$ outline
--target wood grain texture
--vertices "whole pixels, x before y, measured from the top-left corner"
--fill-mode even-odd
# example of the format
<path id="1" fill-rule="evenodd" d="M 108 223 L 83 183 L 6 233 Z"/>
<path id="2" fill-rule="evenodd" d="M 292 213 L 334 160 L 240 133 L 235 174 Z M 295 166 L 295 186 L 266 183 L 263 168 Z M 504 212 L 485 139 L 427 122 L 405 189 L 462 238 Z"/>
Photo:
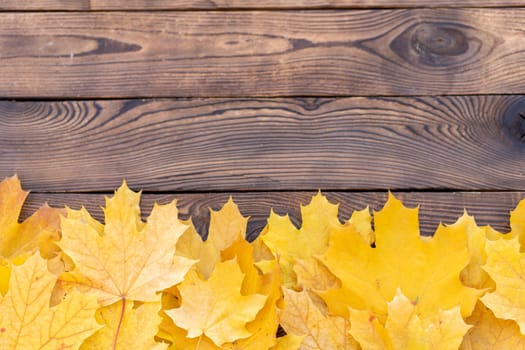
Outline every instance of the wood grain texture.
<path id="1" fill-rule="evenodd" d="M 3 98 L 192 97 L 382 95 L 525 94 L 525 35 L 525 9 L 415 9 L 411 10 L 302 11 L 122 12 L 70 13 L 0 13 L 0 94 Z"/>
<path id="2" fill-rule="evenodd" d="M 525 96 L 466 96 L 460 97 L 395 98 L 199 99 L 177 100 L 132 100 L 45 102 L 0 102 L 0 178 L 18 173 L 26 187 L 36 191 L 112 191 L 125 178 L 131 186 L 150 191 L 324 190 L 399 189 L 525 190 Z"/>
<path id="3" fill-rule="evenodd" d="M 0 10 L 19 11 L 32 11 L 39 10 L 50 11 L 54 10 L 71 11 L 88 10 L 95 9 L 90 6 L 90 0 L 21 0 L 0 0 Z"/>
<path id="4" fill-rule="evenodd" d="M 523 6 L 523 0 L 436 0 L 432 1 L 426 0 L 258 0 L 137 0 L 15 0 L 0 0 L 0 10 L 111 10 L 178 10 L 201 9 L 308 9 L 355 8 L 364 8 L 377 7 L 381 8 L 434 7 L 496 7 Z"/>
<path id="5" fill-rule="evenodd" d="M 509 232 L 509 213 L 525 195 L 525 192 L 485 192 L 481 193 L 467 192 L 428 193 L 407 192 L 394 194 L 408 206 L 412 207 L 420 205 L 420 225 L 422 234 L 431 235 L 440 223 L 452 224 L 463 214 L 465 207 L 470 215 L 474 215 L 479 225 L 489 225 L 502 232 Z M 261 232 L 272 207 L 280 216 L 288 213 L 296 226 L 301 226 L 300 204 L 308 204 L 314 192 L 284 192 L 276 193 L 254 192 L 252 193 L 233 193 L 233 198 L 244 216 L 250 216 L 247 235 L 249 239 L 253 239 Z M 206 235 L 209 223 L 209 208 L 217 210 L 227 201 L 230 193 L 204 193 L 202 194 L 168 194 L 162 195 L 144 194 L 141 205 L 144 218 L 148 216 L 154 202 L 167 203 L 177 198 L 181 218 L 187 219 L 191 216 L 196 227 L 201 235 Z M 31 193 L 21 216 L 26 217 L 46 201 L 52 206 L 61 207 L 67 204 L 70 208 L 79 209 L 83 204 L 97 220 L 103 220 L 103 213 L 101 208 L 104 204 L 104 196 L 100 194 L 51 194 Z M 387 192 L 326 192 L 325 194 L 332 203 L 340 203 L 340 221 L 348 220 L 353 210 L 360 210 L 369 205 L 371 210 L 380 210 L 386 201 Z"/>

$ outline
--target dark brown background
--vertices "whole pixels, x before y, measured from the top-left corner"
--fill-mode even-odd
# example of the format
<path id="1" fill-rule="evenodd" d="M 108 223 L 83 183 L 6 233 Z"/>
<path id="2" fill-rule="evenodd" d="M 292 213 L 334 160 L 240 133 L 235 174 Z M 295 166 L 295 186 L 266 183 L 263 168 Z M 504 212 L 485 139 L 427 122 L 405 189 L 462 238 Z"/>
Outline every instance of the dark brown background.
<path id="1" fill-rule="evenodd" d="M 250 215 L 249 236 L 254 238 L 264 225 L 271 206 L 279 213 L 289 212 L 296 223 L 300 223 L 299 203 L 306 204 L 319 188 L 334 202 L 341 202 L 341 219 L 369 204 L 374 209 L 381 208 L 389 188 L 410 205 L 421 204 L 422 233 L 431 234 L 439 222 L 451 223 L 467 209 L 482 224 L 490 224 L 500 230 L 508 230 L 508 213 L 524 195 L 525 179 L 525 8 L 519 0 L 407 1 L 369 0 L 165 0 L 135 1 L 0 0 L 0 178 L 17 173 L 31 193 L 24 216 L 46 200 L 53 205 L 87 206 L 99 218 L 104 200 L 125 178 L 132 189 L 144 189 L 144 215 L 155 201 L 165 202 L 178 197 L 183 218 L 191 215 L 201 233 L 205 234 L 209 207 L 217 209 L 232 195 L 245 215 Z"/>

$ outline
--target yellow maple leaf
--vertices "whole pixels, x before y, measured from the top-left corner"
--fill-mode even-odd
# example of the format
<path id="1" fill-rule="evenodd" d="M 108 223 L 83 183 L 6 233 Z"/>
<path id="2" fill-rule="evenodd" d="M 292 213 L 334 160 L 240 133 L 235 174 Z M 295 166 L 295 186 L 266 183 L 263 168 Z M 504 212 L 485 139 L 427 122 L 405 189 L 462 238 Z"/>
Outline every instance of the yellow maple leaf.
<path id="1" fill-rule="evenodd" d="M 494 314 L 482 303 L 478 302 L 474 311 L 471 316 L 467 319 L 467 323 L 474 326 L 467 332 L 460 348 L 462 350 L 497 350 L 520 349 L 525 349 L 525 335 L 521 334 L 518 325 L 513 320 L 505 320 L 496 318 Z"/>
<path id="2" fill-rule="evenodd" d="M 241 289 L 241 294 L 246 295 L 253 293 L 257 293 L 266 296 L 266 300 L 263 307 L 257 314 L 254 320 L 246 324 L 246 328 L 251 334 L 249 337 L 236 340 L 231 344 L 222 345 L 224 349 L 235 350 L 265 350 L 271 348 L 277 344 L 276 335 L 279 324 L 278 310 L 282 307 L 280 304 L 282 299 L 281 282 L 278 263 L 274 260 L 272 270 L 260 277 L 252 289 L 244 283 Z M 248 273 L 245 279 L 245 282 L 248 278 Z M 249 273 L 256 273 L 255 268 L 254 271 Z"/>
<path id="3" fill-rule="evenodd" d="M 340 288 L 341 284 L 338 278 L 332 274 L 327 267 L 316 259 L 300 259 L 295 262 L 293 269 L 297 277 L 297 285 L 303 290 L 319 292 L 326 291 L 330 289 Z"/>
<path id="4" fill-rule="evenodd" d="M 521 200 L 516 207 L 510 214 L 510 222 L 511 232 L 507 235 L 509 239 L 516 237 L 519 237 L 520 247 L 520 252 L 525 252 L 525 200 Z"/>
<path id="5" fill-rule="evenodd" d="M 351 218 L 344 225 L 350 225 L 354 227 L 356 232 L 360 234 L 363 240 L 370 245 L 375 242 L 375 234 L 372 228 L 372 217 L 370 214 L 370 210 L 367 206 L 365 209 L 358 211 L 353 211 Z"/>
<path id="6" fill-rule="evenodd" d="M 287 333 L 297 336 L 305 336 L 299 349 L 317 349 L 321 350 L 328 349 L 338 350 L 361 349 L 349 332 L 350 326 L 350 322 L 339 316 L 329 316 L 322 313 L 313 302 L 309 296 L 305 291 L 297 292 L 286 288 L 283 290 L 285 303 L 285 307 L 281 315 L 281 325 Z"/>
<path id="7" fill-rule="evenodd" d="M 328 250 L 319 258 L 341 282 L 341 287 L 319 293 L 326 302 L 332 313 L 348 317 L 348 306 L 354 309 L 369 310 L 383 319 L 387 314 L 387 302 L 393 299 L 399 286 L 410 300 L 418 300 L 418 313 L 424 316 L 434 313 L 436 309 L 450 309 L 460 304 L 463 317 L 470 315 L 481 292 L 475 289 L 465 287 L 460 280 L 460 273 L 470 261 L 470 255 L 467 248 L 467 238 L 466 233 L 448 229 L 438 229 L 433 238 L 419 236 L 418 209 L 407 209 L 391 193 L 385 207 L 374 215 L 376 240 L 374 248 L 370 247 L 355 230 L 352 226 L 332 230 Z"/>
<path id="8" fill-rule="evenodd" d="M 169 317 L 162 320 L 158 337 L 170 343 L 169 350 L 221 350 L 224 348 L 218 346 L 209 338 L 206 335 L 202 335 L 196 338 L 188 338 L 186 330 L 175 325 Z"/>
<path id="9" fill-rule="evenodd" d="M 35 349 L 50 350 L 72 348 L 78 348 L 84 339 L 90 336 L 100 327 L 95 320 L 95 312 L 98 306 L 95 295 L 82 294 L 74 290 L 57 306 L 49 307 L 50 296 L 57 278 L 47 270 L 45 261 L 37 253 L 29 257 L 21 266 L 14 266 L 8 290 L 4 298 L 0 298 L 0 349 L 16 350 Z"/>
<path id="10" fill-rule="evenodd" d="M 176 202 L 165 205 L 155 205 L 146 224 L 140 220 L 140 193 L 131 192 L 124 182 L 112 198 L 106 198 L 105 222 L 104 226 L 95 221 L 86 210 L 77 211 L 68 209 L 68 217 L 62 219 L 62 238 L 58 245 L 73 261 L 76 267 L 73 271 L 62 274 L 60 278 L 64 285 L 76 285 L 91 291 L 97 295 L 101 306 L 106 306 L 124 299 L 137 301 L 152 302 L 157 300 L 156 293 L 181 281 L 195 261 L 175 255 L 175 246 L 178 239 L 187 227 L 178 220 Z"/>
<path id="11" fill-rule="evenodd" d="M 519 236 L 511 239 L 500 239 L 493 241 L 486 241 L 486 248 L 487 260 L 483 268 L 489 275 L 496 284 L 496 291 L 485 294 L 481 299 L 484 304 L 491 309 L 498 318 L 513 320 L 519 325 L 521 333 L 525 335 L 525 314 L 523 311 L 525 307 L 525 295 L 523 292 L 525 289 L 525 253 L 520 253 L 520 249 Z"/>
<path id="12" fill-rule="evenodd" d="M 265 270 L 258 269 L 254 261 L 254 247 L 245 240 L 245 232 L 248 219 L 242 216 L 231 197 L 228 202 L 218 211 L 211 211 L 211 222 L 207 241 L 203 242 L 194 229 L 193 225 L 185 232 L 177 244 L 177 253 L 195 259 L 200 259 L 199 263 L 195 266 L 198 276 L 205 280 L 209 279 L 217 263 L 235 260 L 243 275 L 241 286 L 230 286 L 236 288 L 240 288 L 240 293 L 245 296 L 254 295 L 262 295 L 266 297 L 266 301 L 253 320 L 241 326 L 249 332 L 250 336 L 221 344 L 221 349 L 241 349 L 245 350 L 256 349 L 268 349 L 276 344 L 276 333 L 278 326 L 277 310 L 282 299 L 280 285 L 279 269 L 275 260 L 264 260 Z M 213 349 L 217 347 L 209 337 L 205 334 L 196 338 L 188 338 L 186 331 L 176 325 L 169 319 L 164 318 L 160 328 L 159 337 L 177 345 L 181 349 L 193 349 L 198 345 L 199 349 Z M 178 288 L 172 288 L 164 293 L 164 309 L 176 308 L 180 306 L 179 301 L 180 297 Z"/>
<path id="13" fill-rule="evenodd" d="M 231 196 L 229 199 L 218 212 L 210 209 L 210 222 L 209 233 L 207 238 L 207 242 L 215 247 L 218 251 L 222 251 L 231 246 L 235 241 L 245 238 L 247 223 L 249 218 L 242 216 L 237 205 L 236 205 Z"/>
<path id="14" fill-rule="evenodd" d="M 248 218 L 242 216 L 238 208 L 231 196 L 219 211 L 210 210 L 210 225 L 207 240 L 203 241 L 199 234 L 196 231 L 191 221 L 188 222 L 189 227 L 184 233 L 177 244 L 177 250 L 178 254 L 197 260 L 196 266 L 199 271 L 205 278 L 209 277 L 215 266 L 221 259 L 221 252 L 229 247 L 237 241 L 245 239 L 246 230 Z"/>
<path id="15" fill-rule="evenodd" d="M 466 232 L 468 241 L 467 242 L 469 251 L 471 254 L 471 258 L 469 263 L 461 273 L 461 281 L 467 286 L 480 289 L 493 288 L 494 284 L 486 272 L 482 268 L 486 261 L 485 245 L 487 240 L 495 235 L 502 235 L 490 229 L 490 227 L 479 227 L 472 216 L 469 216 L 466 212 L 456 223 L 437 229 L 457 231 L 459 235 L 462 232 Z"/>
<path id="16" fill-rule="evenodd" d="M 276 333 L 279 323 L 279 319 L 277 313 L 278 307 L 276 307 L 281 298 L 281 286 L 278 271 L 278 266 L 274 260 L 274 273 L 268 273 L 262 276 L 259 290 L 263 294 L 268 296 L 263 307 L 257 314 L 253 321 L 246 323 L 245 327 L 251 333 L 250 337 L 234 340 L 233 342 L 225 343 L 219 347 L 209 338 L 205 335 L 191 339 L 187 337 L 187 331 L 175 325 L 171 320 L 164 319 L 159 333 L 159 337 L 168 341 L 173 345 L 169 349 L 184 350 L 215 350 L 219 349 L 226 350 L 264 350 L 273 349 L 280 342 L 276 338 Z M 178 299 L 181 297 L 174 294 L 176 294 L 173 290 L 171 294 L 164 294 L 164 297 L 169 296 L 175 297 L 175 302 L 170 302 L 164 304 L 166 309 L 170 304 L 179 306 Z M 281 343 L 281 345 L 287 344 L 291 346 L 285 349 L 292 350 L 295 338 Z M 241 294 L 246 295 L 241 289 Z"/>
<path id="17" fill-rule="evenodd" d="M 277 339 L 277 344 L 269 350 L 298 350 L 300 347 L 303 341 L 305 336 L 298 336 L 291 334 L 289 334 L 284 336 Z"/>
<path id="18" fill-rule="evenodd" d="M 366 310 L 350 310 L 350 318 L 352 326 L 350 332 L 364 349 L 371 350 L 447 350 L 458 349 L 465 333 L 470 329 L 463 320 L 459 307 L 448 310 L 439 310 L 434 314 L 421 319 L 417 311 L 417 302 L 406 298 L 399 289 L 397 294 L 388 304 L 388 315 L 384 326 L 374 314 Z"/>
<path id="19" fill-rule="evenodd" d="M 182 300 L 179 308 L 164 311 L 172 319 L 177 326 L 188 331 L 187 338 L 196 338 L 205 335 L 218 346 L 240 339 L 249 337 L 252 333 L 245 328 L 247 323 L 254 320 L 257 314 L 263 307 L 268 297 L 259 294 L 241 295 L 241 286 L 243 282 L 244 276 L 236 260 L 231 260 L 218 263 L 208 280 L 202 279 L 197 272 L 193 270 L 188 273 L 183 281 L 178 287 Z"/>
<path id="20" fill-rule="evenodd" d="M 51 208 L 45 204 L 32 215 L 23 222 L 19 224 L 18 220 L 22 207 L 27 196 L 28 192 L 22 190 L 19 179 L 15 176 L 0 181 L 0 294 L 4 295 L 8 288 L 8 283 L 10 276 L 12 263 L 22 263 L 26 257 L 32 254 L 40 247 L 42 256 L 50 258 L 53 254 L 53 242 L 59 239 L 60 215 L 61 211 L 56 209 Z"/>
<path id="21" fill-rule="evenodd" d="M 161 319 L 158 313 L 161 308 L 160 302 L 154 302 L 140 303 L 124 300 L 102 308 L 97 311 L 97 319 L 104 327 L 84 341 L 79 350 L 86 350 L 111 349 L 115 350 L 146 349 L 159 350 L 168 348 L 168 344 L 156 342 L 154 338 L 157 332 Z"/>
<path id="22" fill-rule="evenodd" d="M 342 226 L 338 218 L 338 205 L 329 203 L 325 196 L 320 193 L 313 197 L 309 205 L 305 206 L 301 206 L 302 226 L 299 230 L 293 225 L 288 216 L 280 216 L 271 211 L 267 226 L 260 238 L 279 260 L 281 267 L 283 282 L 284 285 L 290 288 L 295 287 L 296 281 L 296 277 L 293 267 L 297 259 L 310 259 L 313 255 L 323 253 L 326 249 L 328 245 L 328 238 L 330 229 Z"/>

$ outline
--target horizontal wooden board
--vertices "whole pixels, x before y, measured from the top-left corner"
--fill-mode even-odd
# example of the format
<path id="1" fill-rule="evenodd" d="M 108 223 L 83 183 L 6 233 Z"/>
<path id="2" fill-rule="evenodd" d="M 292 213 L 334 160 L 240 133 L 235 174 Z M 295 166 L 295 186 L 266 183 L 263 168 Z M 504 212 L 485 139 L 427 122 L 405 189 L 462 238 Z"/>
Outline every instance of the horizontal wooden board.
<path id="1" fill-rule="evenodd" d="M 525 190 L 525 96 L 469 96 L 464 97 L 391 98 L 201 99 L 177 100 L 136 100 L 37 102 L 0 101 L 0 178 L 18 173 L 26 187 L 36 191 L 112 191 L 125 178 L 132 186 L 152 191 L 327 190 L 392 189 Z"/>
<path id="2" fill-rule="evenodd" d="M 377 7 L 381 8 L 432 7 L 494 7 L 523 6 L 523 0 L 436 0 L 432 1 L 426 0 L 262 0 L 143 0 L 37 0 L 0 0 L 0 10 L 74 10 L 78 11 L 95 10 L 177 10 L 200 9 L 308 9 L 353 8 L 364 8 Z"/>
<path id="3" fill-rule="evenodd" d="M 479 225 L 489 225 L 502 232 L 509 231 L 509 213 L 525 195 L 523 192 L 485 192 L 481 193 L 467 192 L 427 193 L 415 192 L 395 193 L 409 207 L 420 205 L 420 225 L 422 234 L 431 235 L 440 223 L 452 224 L 463 214 L 465 207 L 470 215 L 474 215 Z M 276 193 L 255 192 L 251 193 L 233 193 L 233 199 L 238 204 L 242 214 L 250 217 L 247 235 L 250 239 L 254 239 L 266 224 L 271 208 L 280 215 L 289 214 L 295 225 L 301 226 L 300 204 L 308 204 L 314 192 L 284 192 Z M 149 214 L 154 202 L 167 203 L 176 198 L 180 212 L 180 217 L 186 219 L 191 217 L 200 234 L 205 235 L 209 224 L 209 207 L 217 211 L 228 199 L 229 193 L 208 193 L 206 194 L 171 194 L 161 195 L 147 194 L 143 195 L 142 206 L 144 219 Z M 104 196 L 100 194 L 65 194 L 31 193 L 22 215 L 26 217 L 47 200 L 51 206 L 61 207 L 67 204 L 71 208 L 78 209 L 83 205 L 99 220 L 103 220 L 103 213 L 101 208 L 104 204 Z M 349 218 L 353 210 L 360 210 L 369 205 L 372 210 L 380 210 L 387 199 L 387 192 L 357 192 L 353 193 L 337 192 L 324 193 L 332 203 L 340 203 L 340 218 L 343 222 Z"/>
<path id="4" fill-rule="evenodd" d="M 497 94 L 525 93 L 525 35 L 525 9 L 415 9 L 408 10 L 277 11 L 119 12 L 67 13 L 0 13 L 0 95 L 4 98 L 192 97 L 412 95 Z"/>

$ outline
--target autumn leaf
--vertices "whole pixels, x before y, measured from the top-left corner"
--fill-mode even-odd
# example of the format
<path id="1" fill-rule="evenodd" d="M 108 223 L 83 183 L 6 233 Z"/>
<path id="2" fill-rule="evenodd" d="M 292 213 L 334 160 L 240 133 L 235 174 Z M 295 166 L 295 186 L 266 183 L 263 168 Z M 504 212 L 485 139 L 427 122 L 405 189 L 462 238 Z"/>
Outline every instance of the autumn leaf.
<path id="1" fill-rule="evenodd" d="M 220 344 L 222 349 L 248 350 L 252 349 L 257 350 L 268 349 L 276 344 L 276 333 L 278 326 L 277 310 L 280 306 L 282 297 L 281 292 L 281 283 L 278 265 L 270 253 L 271 260 L 264 260 L 265 269 L 259 268 L 254 260 L 254 247 L 246 241 L 245 237 L 247 218 L 243 217 L 235 203 L 231 199 L 218 211 L 211 211 L 211 222 L 207 241 L 203 242 L 191 224 L 177 244 L 177 253 L 192 259 L 201 259 L 194 268 L 201 280 L 207 281 L 215 270 L 217 264 L 221 262 L 236 261 L 243 275 L 243 279 L 236 279 L 242 283 L 237 286 L 231 284 L 231 288 L 240 288 L 240 293 L 244 296 L 257 295 L 267 297 L 264 305 L 257 313 L 254 319 L 248 322 L 238 325 L 242 332 L 248 331 L 250 336 L 241 338 Z M 174 324 L 169 317 L 163 320 L 160 328 L 159 337 L 177 345 L 177 349 L 195 349 L 198 344 L 199 349 L 214 349 L 219 348 L 206 334 L 193 338 L 188 338 L 188 332 Z M 165 309 L 180 307 L 180 303 L 176 302 L 180 297 L 180 292 L 178 288 L 173 288 L 163 294 L 164 300 L 173 300 L 165 305 Z"/>
<path id="2" fill-rule="evenodd" d="M 0 298 L 0 349 L 16 350 L 35 349 L 50 350 L 72 348 L 77 349 L 84 339 L 90 336 L 100 327 L 95 320 L 95 312 L 98 306 L 95 296 L 72 290 L 61 303 L 53 307 L 49 306 L 50 296 L 56 281 L 56 276 L 47 271 L 46 262 L 37 253 L 30 257 L 21 266 L 14 266 L 8 290 L 4 298 Z"/>
<path id="3" fill-rule="evenodd" d="M 209 338 L 206 335 L 202 335 L 196 338 L 188 338 L 186 330 L 177 326 L 170 320 L 163 319 L 158 337 L 170 343 L 168 349 L 169 350 L 223 350 L 223 347 L 218 346 Z"/>
<path id="4" fill-rule="evenodd" d="M 140 220 L 140 193 L 133 193 L 124 182 L 112 198 L 106 198 L 105 218 L 106 222 L 104 226 L 94 220 L 84 208 L 79 211 L 68 209 L 68 217 L 62 219 L 62 240 L 58 243 L 60 247 L 74 262 L 75 268 L 72 272 L 64 273 L 60 279 L 64 285 L 76 285 L 94 293 L 98 296 L 101 306 L 106 306 L 124 299 L 133 301 L 154 302 L 158 298 L 156 293 L 183 280 L 185 274 L 195 261 L 175 255 L 175 246 L 178 239 L 187 227 L 178 220 L 176 202 L 165 205 L 155 205 L 146 223 Z"/>
<path id="5" fill-rule="evenodd" d="M 417 311 L 417 301 L 408 299 L 399 289 L 395 297 L 388 304 L 388 315 L 384 326 L 374 314 L 366 310 L 350 310 L 350 316 L 352 327 L 350 332 L 365 350 L 380 350 L 384 349 L 393 350 L 447 350 L 458 349 L 465 333 L 470 329 L 463 320 L 459 306 L 449 310 L 438 310 L 435 314 L 422 317 Z"/>
<path id="6" fill-rule="evenodd" d="M 461 273 L 461 281 L 467 286 L 480 289 L 494 288 L 494 283 L 486 272 L 481 268 L 486 262 L 485 244 L 488 238 L 497 235 L 502 235 L 490 229 L 490 227 L 478 227 L 474 218 L 465 213 L 455 224 L 439 228 L 458 232 L 457 234 L 467 233 L 467 239 L 468 249 L 471 255 L 471 258 L 468 264 Z"/>
<path id="7" fill-rule="evenodd" d="M 156 342 L 154 338 L 157 332 L 161 319 L 158 313 L 161 308 L 160 301 L 155 302 L 140 303 L 124 300 L 102 308 L 97 311 L 97 321 L 104 326 L 84 342 L 79 350 L 86 350 L 111 349 L 115 350 L 146 349 L 159 350 L 168 348 L 168 344 Z"/>
<path id="8" fill-rule="evenodd" d="M 333 274 L 330 271 L 327 267 L 316 259 L 305 259 L 303 260 L 297 260 L 294 265 L 293 269 L 297 277 L 297 285 L 303 290 L 315 292 L 320 292 L 332 289 L 340 288 L 341 284 L 338 278 Z"/>
<path id="9" fill-rule="evenodd" d="M 234 242 L 245 239 L 246 230 L 248 218 L 242 216 L 237 206 L 231 197 L 218 212 L 210 209 L 210 225 L 207 240 L 203 241 L 196 231 L 192 223 L 188 221 L 189 227 L 184 233 L 177 244 L 177 251 L 180 255 L 197 260 L 196 266 L 200 273 L 206 278 L 210 276 L 215 266 L 221 259 L 221 251 L 225 250 L 231 246 Z"/>
<path id="10" fill-rule="evenodd" d="M 293 267 L 296 260 L 309 259 L 314 255 L 323 253 L 328 246 L 329 230 L 335 227 L 343 227 L 338 218 L 338 205 L 329 203 L 325 196 L 320 193 L 318 193 L 307 206 L 301 206 L 302 225 L 299 230 L 293 225 L 288 216 L 280 216 L 271 211 L 268 221 L 267 227 L 259 238 L 272 252 L 278 258 L 281 265 L 282 276 L 284 285 L 289 288 L 295 287 L 296 283 L 296 277 Z"/>
<path id="11" fill-rule="evenodd" d="M 187 338 L 197 338 L 205 335 L 219 347 L 226 343 L 249 337 L 252 333 L 245 328 L 247 323 L 254 320 L 257 314 L 263 307 L 268 297 L 259 294 L 245 295 L 240 294 L 244 276 L 236 260 L 218 262 L 209 279 L 205 280 L 194 270 L 189 272 L 182 283 L 178 287 L 182 300 L 179 308 L 164 311 L 172 319 L 177 326 L 187 330 Z"/>
<path id="12" fill-rule="evenodd" d="M 238 207 L 230 196 L 229 199 L 219 211 L 210 210 L 210 222 L 209 233 L 206 241 L 214 246 L 218 251 L 222 251 L 231 246 L 235 241 L 245 238 L 246 230 L 248 219 L 247 217 L 243 217 L 238 208 Z"/>
<path id="13" fill-rule="evenodd" d="M 286 305 L 281 317 L 281 324 L 287 333 L 297 336 L 303 336 L 304 338 L 299 349 L 303 350 L 310 349 L 316 349 L 321 350 L 328 349 L 339 350 L 360 349 L 359 345 L 352 337 L 349 332 L 350 328 L 350 322 L 339 316 L 327 316 L 320 311 L 305 291 L 298 292 L 288 289 L 283 289 Z"/>
<path id="14" fill-rule="evenodd" d="M 28 192 L 22 190 L 19 179 L 15 176 L 4 179 L 0 184 L 0 294 L 4 295 L 7 291 L 11 270 L 12 263 L 20 264 L 40 247 L 42 255 L 47 258 L 53 256 L 54 252 L 53 246 L 55 241 L 59 239 L 60 216 L 61 211 L 56 209 L 51 208 L 45 204 L 32 215 L 23 222 L 19 224 L 18 220 L 22 207 L 28 194 Z"/>
<path id="15" fill-rule="evenodd" d="M 467 323 L 474 326 L 467 332 L 460 348 L 462 350 L 497 350 L 520 349 L 525 349 L 525 335 L 521 334 L 518 326 L 515 321 L 499 319 L 482 303 L 478 302 L 474 311 L 471 316 L 467 319 Z"/>
<path id="16" fill-rule="evenodd" d="M 510 214 L 510 222 L 511 232 L 507 235 L 509 240 L 510 239 L 515 237 L 519 237 L 520 247 L 520 252 L 525 252 L 525 200 L 521 200 L 516 207 Z"/>
<path id="17" fill-rule="evenodd" d="M 223 345 L 223 349 L 236 350 L 264 350 L 269 349 L 277 344 L 276 335 L 279 325 L 279 318 L 278 313 L 282 307 L 282 300 L 281 281 L 278 263 L 274 259 L 272 270 L 262 276 L 258 275 L 258 279 L 250 289 L 250 284 L 243 283 L 241 290 L 241 294 L 246 295 L 257 293 L 266 297 L 266 300 L 262 308 L 258 312 L 254 320 L 247 323 L 246 328 L 251 334 L 249 337 L 236 340 L 232 343 Z M 249 281 L 249 274 L 257 273 L 256 268 L 252 271 L 244 272 L 246 275 L 244 282 Z M 240 261 L 239 263 L 242 270 L 242 265 Z M 251 249 L 247 252 L 251 253 Z M 241 258 L 237 257 L 238 261 Z"/>
<path id="18" fill-rule="evenodd" d="M 354 211 L 349 221 L 344 225 L 348 226 L 352 226 L 355 230 L 362 238 L 366 242 L 371 246 L 375 241 L 375 234 L 372 228 L 372 217 L 370 214 L 370 210 L 367 206 L 365 209 L 358 211 Z"/>
<path id="19" fill-rule="evenodd" d="M 341 282 L 341 287 L 319 293 L 326 302 L 331 312 L 344 317 L 348 317 L 348 307 L 358 310 L 368 310 L 384 319 L 388 314 L 387 303 L 394 298 L 399 287 L 410 300 L 418 300 L 417 311 L 423 318 L 434 313 L 438 309 L 449 310 L 460 304 L 463 317 L 470 315 L 481 292 L 464 286 L 460 279 L 460 274 L 470 261 L 466 233 L 440 227 L 432 238 L 419 236 L 418 209 L 406 209 L 391 193 L 385 207 L 380 211 L 374 213 L 375 233 L 376 237 L 375 248 L 372 248 L 352 226 L 331 230 L 328 250 L 319 258 Z"/>
<path id="20" fill-rule="evenodd" d="M 525 306 L 525 272 L 523 267 L 525 266 L 525 253 L 520 253 L 520 249 L 519 236 L 512 239 L 499 239 L 495 241 L 487 241 L 486 246 L 487 261 L 483 268 L 495 282 L 496 286 L 495 291 L 484 295 L 481 300 L 486 306 L 490 308 L 497 317 L 503 319 L 514 320 L 519 325 L 521 333 L 525 335 L 525 314 L 523 310 Z"/>
<path id="21" fill-rule="evenodd" d="M 249 337 L 235 340 L 218 346 L 209 338 L 205 335 L 191 339 L 187 337 L 187 331 L 175 325 L 171 319 L 164 319 L 160 328 L 159 337 L 173 344 L 169 349 L 184 350 L 215 350 L 219 349 L 228 350 L 264 350 L 273 349 L 278 343 L 278 339 L 276 339 L 276 333 L 279 323 L 277 312 L 281 298 L 281 286 L 278 271 L 278 266 L 274 260 L 274 272 L 268 273 L 262 276 L 258 289 L 260 293 L 267 296 L 266 302 L 262 308 L 257 314 L 254 320 L 240 326 L 252 333 Z M 173 290 L 164 294 L 164 308 L 168 310 L 170 305 L 176 307 L 180 307 L 178 291 Z M 247 295 L 247 288 L 243 288 L 245 284 L 243 282 L 241 289 L 241 295 Z M 291 338 L 287 343 L 294 344 Z"/>
<path id="22" fill-rule="evenodd" d="M 303 342 L 304 336 L 297 336 L 292 334 L 288 334 L 288 335 L 281 337 L 277 339 L 277 344 L 269 350 L 298 350 Z"/>

